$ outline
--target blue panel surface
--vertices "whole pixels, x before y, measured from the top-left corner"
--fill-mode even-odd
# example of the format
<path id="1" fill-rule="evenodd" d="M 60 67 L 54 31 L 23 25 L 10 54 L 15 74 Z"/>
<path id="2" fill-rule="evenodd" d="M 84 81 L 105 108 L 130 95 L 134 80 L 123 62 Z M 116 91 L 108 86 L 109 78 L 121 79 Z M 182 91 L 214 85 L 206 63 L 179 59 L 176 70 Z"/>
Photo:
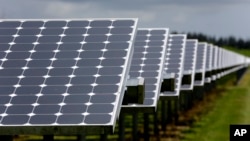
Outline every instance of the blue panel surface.
<path id="1" fill-rule="evenodd" d="M 137 19 L 81 19 L 77 20 L 0 20 L 0 96 L 4 99 L 0 104 L 0 131 L 2 126 L 42 126 L 81 125 L 86 126 L 90 125 L 97 126 L 113 126 L 117 117 L 119 112 L 126 82 L 126 77 L 130 67 L 132 51 L 133 51 L 132 45 L 137 24 Z"/>

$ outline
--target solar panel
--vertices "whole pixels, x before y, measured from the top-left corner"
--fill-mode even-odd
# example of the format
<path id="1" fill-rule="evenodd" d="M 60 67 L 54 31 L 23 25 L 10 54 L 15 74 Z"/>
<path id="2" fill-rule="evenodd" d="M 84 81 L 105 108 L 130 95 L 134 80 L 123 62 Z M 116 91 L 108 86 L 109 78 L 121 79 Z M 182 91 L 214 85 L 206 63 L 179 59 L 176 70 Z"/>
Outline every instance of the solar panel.
<path id="1" fill-rule="evenodd" d="M 221 48 L 217 47 L 219 48 L 216 50 L 218 50 L 217 55 L 217 72 L 216 77 L 217 79 L 221 77 L 220 71 L 221 73 L 220 68 L 221 70 L 221 61 L 222 53 Z"/>
<path id="2" fill-rule="evenodd" d="M 133 52 L 132 44 L 137 23 L 137 19 L 78 19 L 74 20 L 4 20 L 0 21 L 0 44 L 1 48 L 0 79 L 0 129 L 3 134 L 7 132 L 15 134 L 21 133 L 48 134 L 71 134 L 94 131 L 92 132 L 102 131 L 107 128 L 111 130 L 118 116 L 124 91 L 131 60 L 132 50 Z M 101 130 L 87 130 L 87 127 L 97 128 Z M 9 131 L 6 127 L 13 129 Z M 36 130 L 26 130 L 28 128 Z"/>
<path id="3" fill-rule="evenodd" d="M 194 40 L 189 39 L 185 41 L 187 42 L 186 43 L 184 59 L 183 77 L 182 81 L 181 90 L 192 90 L 193 88 L 194 78 L 195 70 L 196 60 L 196 56 L 197 50 L 198 40 Z"/>
<path id="4" fill-rule="evenodd" d="M 175 80 L 173 81 L 175 81 L 173 85 L 174 85 L 174 89 L 169 91 L 166 91 L 160 94 L 161 97 L 164 98 L 174 97 L 179 96 L 183 69 L 184 56 L 186 43 L 186 35 L 184 34 L 170 34 L 169 37 L 167 51 L 166 59 L 165 63 L 165 67 L 164 69 L 167 76 L 173 76 Z"/>
<path id="5" fill-rule="evenodd" d="M 207 47 L 207 43 L 200 42 L 199 44 L 198 42 L 197 54 L 196 63 L 195 74 L 196 72 L 195 76 L 195 80 L 194 85 L 197 86 L 202 86 L 204 85 L 205 75 L 205 71 L 206 55 Z"/>
<path id="6" fill-rule="evenodd" d="M 227 69 L 228 65 L 227 67 L 227 60 L 228 60 L 227 56 L 228 58 L 227 54 L 227 50 L 226 50 L 222 48 L 221 47 L 222 51 L 222 55 L 221 62 L 222 67 L 221 65 L 222 69 L 221 76 L 224 76 L 225 75 L 228 68 Z"/>
<path id="7" fill-rule="evenodd" d="M 213 48 L 213 52 L 212 67 L 212 81 L 215 81 L 216 80 L 217 68 L 217 56 L 218 58 L 217 53 L 218 53 L 217 48 L 218 50 L 217 46 L 214 46 Z"/>
<path id="8" fill-rule="evenodd" d="M 162 80 L 162 74 L 164 66 L 165 58 L 166 54 L 166 50 L 168 35 L 168 29 L 166 28 L 152 28 L 148 29 L 142 28 L 137 30 L 137 33 L 134 44 L 134 54 L 133 54 L 131 66 L 129 74 L 130 78 L 144 78 L 145 82 L 145 96 L 143 104 L 140 105 L 131 103 L 128 105 L 123 105 L 123 108 L 132 108 L 134 107 L 139 108 L 143 108 L 146 110 L 149 108 L 153 107 L 153 111 L 155 107 L 156 107 L 159 96 Z"/>
<path id="9" fill-rule="evenodd" d="M 213 47 L 212 49 L 213 45 L 211 44 L 209 44 L 207 45 L 207 49 L 206 54 L 207 52 L 206 57 L 206 68 L 205 77 L 205 81 L 206 83 L 210 83 L 211 81 L 212 66 L 212 59 Z"/>

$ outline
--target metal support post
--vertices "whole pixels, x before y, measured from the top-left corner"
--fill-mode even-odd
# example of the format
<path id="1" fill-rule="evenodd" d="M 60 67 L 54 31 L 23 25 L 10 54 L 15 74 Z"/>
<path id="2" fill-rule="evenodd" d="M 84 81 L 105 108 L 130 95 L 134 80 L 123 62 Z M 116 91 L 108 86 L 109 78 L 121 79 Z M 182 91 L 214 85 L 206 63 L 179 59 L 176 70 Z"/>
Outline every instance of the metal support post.
<path id="1" fill-rule="evenodd" d="M 150 139 L 149 132 L 149 114 L 148 113 L 144 113 L 144 141 L 149 141 L 150 140 L 149 137 Z"/>
<path id="2" fill-rule="evenodd" d="M 137 141 L 138 139 L 138 133 L 137 135 L 138 129 L 138 125 L 137 127 L 138 123 L 138 113 L 134 113 L 132 114 L 133 118 L 133 141 Z"/>
<path id="3" fill-rule="evenodd" d="M 173 113 L 172 104 L 172 100 L 168 100 L 167 103 L 167 123 L 171 123 L 172 121 Z"/>
<path id="4" fill-rule="evenodd" d="M 1 140 L 6 141 L 13 141 L 13 136 L 11 135 L 2 135 L 0 136 Z"/>
<path id="5" fill-rule="evenodd" d="M 44 135 L 43 137 L 43 141 L 54 141 L 54 135 Z"/>
<path id="6" fill-rule="evenodd" d="M 83 134 L 81 135 L 77 135 L 77 141 L 85 141 L 85 135 Z"/>
<path id="7" fill-rule="evenodd" d="M 158 118 L 157 112 L 158 111 L 154 112 L 154 133 L 155 135 L 159 135 L 158 123 L 158 119 L 157 116 Z"/>
<path id="8" fill-rule="evenodd" d="M 107 134 L 101 134 L 100 137 L 100 141 L 107 141 Z"/>
<path id="9" fill-rule="evenodd" d="M 119 141 L 125 141 L 125 131 L 124 120 L 124 116 L 126 116 L 122 113 L 120 113 L 119 120 Z"/>
<path id="10" fill-rule="evenodd" d="M 175 124 L 177 124 L 179 117 L 179 100 L 177 99 L 175 100 L 174 101 L 174 120 Z"/>
<path id="11" fill-rule="evenodd" d="M 162 100 L 161 103 L 161 120 L 162 124 L 161 124 L 163 132 L 164 131 L 166 131 L 166 111 L 167 113 L 166 109 L 166 105 L 165 100 Z"/>

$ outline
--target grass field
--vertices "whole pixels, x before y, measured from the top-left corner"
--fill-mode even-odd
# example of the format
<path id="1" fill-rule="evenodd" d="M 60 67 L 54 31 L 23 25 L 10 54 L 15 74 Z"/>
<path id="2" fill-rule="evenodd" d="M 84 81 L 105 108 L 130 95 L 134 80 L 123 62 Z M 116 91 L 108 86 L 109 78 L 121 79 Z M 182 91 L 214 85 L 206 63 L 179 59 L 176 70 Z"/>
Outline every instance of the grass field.
<path id="1" fill-rule="evenodd" d="M 233 86 L 233 85 L 225 87 L 224 91 L 218 99 L 214 101 L 213 108 L 207 114 L 202 116 L 201 121 L 194 123 L 190 130 L 186 131 L 183 141 L 229 141 L 229 124 L 250 124 L 250 70 L 245 75 L 241 81 L 238 86 Z"/>

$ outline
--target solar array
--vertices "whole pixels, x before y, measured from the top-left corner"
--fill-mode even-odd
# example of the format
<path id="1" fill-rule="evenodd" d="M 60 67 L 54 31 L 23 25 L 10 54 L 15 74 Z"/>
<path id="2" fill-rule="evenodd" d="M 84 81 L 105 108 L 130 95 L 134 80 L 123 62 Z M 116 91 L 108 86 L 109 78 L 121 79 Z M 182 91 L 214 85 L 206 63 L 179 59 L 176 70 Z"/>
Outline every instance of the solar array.
<path id="1" fill-rule="evenodd" d="M 165 63 L 165 68 L 164 68 L 166 75 L 173 75 L 174 79 L 174 90 L 172 91 L 164 91 L 161 95 L 162 98 L 174 97 L 179 96 L 183 69 L 184 56 L 186 43 L 186 35 L 178 34 L 170 34 L 169 37 L 167 49 L 167 53 Z"/>
<path id="2" fill-rule="evenodd" d="M 132 57 L 132 61 L 130 70 L 129 75 L 130 78 L 144 78 L 145 80 L 145 98 L 143 104 L 137 104 L 131 103 L 128 105 L 123 105 L 124 108 L 134 108 L 132 107 L 141 108 L 145 108 L 143 109 L 151 108 L 155 109 L 157 105 L 157 103 L 159 96 L 162 80 L 163 67 L 165 60 L 167 40 L 168 38 L 168 29 L 166 28 L 159 28 L 145 29 L 141 28 L 143 29 L 138 29 L 134 43 L 134 53 Z"/>
<path id="3" fill-rule="evenodd" d="M 85 19 L 63 20 L 0 20 L 0 135 L 33 134 L 64 134 L 103 133 L 112 132 L 119 117 L 122 108 L 145 112 L 150 109 L 151 113 L 155 111 L 160 98 L 164 100 L 178 99 L 180 91 L 193 90 L 195 86 L 204 86 L 205 81 L 208 84 L 230 73 L 247 67 L 250 63 L 250 59 L 244 56 L 195 39 L 187 39 L 187 34 L 169 34 L 169 28 L 137 28 L 137 19 L 130 18 L 126 19 L 119 18 L 113 19 Z M 130 103 L 122 105 L 126 92 L 129 79 L 139 79 L 144 78 L 145 84 L 145 96 L 142 104 L 136 103 Z"/>
<path id="4" fill-rule="evenodd" d="M 183 73 L 183 77 L 182 81 L 181 90 L 192 90 L 193 88 L 194 78 L 195 72 L 196 60 L 196 56 L 197 50 L 198 40 L 194 40 L 188 39 L 186 42 L 185 52 Z"/>
<path id="5" fill-rule="evenodd" d="M 137 23 L 137 19 L 98 19 L 96 20 L 89 19 L 85 20 L 35 20 L 37 21 L 26 20 L 1 21 L 0 24 L 1 61 L 0 74 L 1 79 L 0 84 L 0 126 L 15 126 L 15 128 L 29 126 L 44 126 L 71 125 L 71 127 L 82 125 L 109 126 L 113 126 L 117 118 L 126 82 L 125 77 L 128 73 L 133 49 L 132 44 Z"/>
<path id="6" fill-rule="evenodd" d="M 199 42 L 198 44 L 197 53 L 195 72 L 195 80 L 194 85 L 197 86 L 202 86 L 204 85 L 205 77 L 205 69 L 206 59 L 207 43 Z"/>

